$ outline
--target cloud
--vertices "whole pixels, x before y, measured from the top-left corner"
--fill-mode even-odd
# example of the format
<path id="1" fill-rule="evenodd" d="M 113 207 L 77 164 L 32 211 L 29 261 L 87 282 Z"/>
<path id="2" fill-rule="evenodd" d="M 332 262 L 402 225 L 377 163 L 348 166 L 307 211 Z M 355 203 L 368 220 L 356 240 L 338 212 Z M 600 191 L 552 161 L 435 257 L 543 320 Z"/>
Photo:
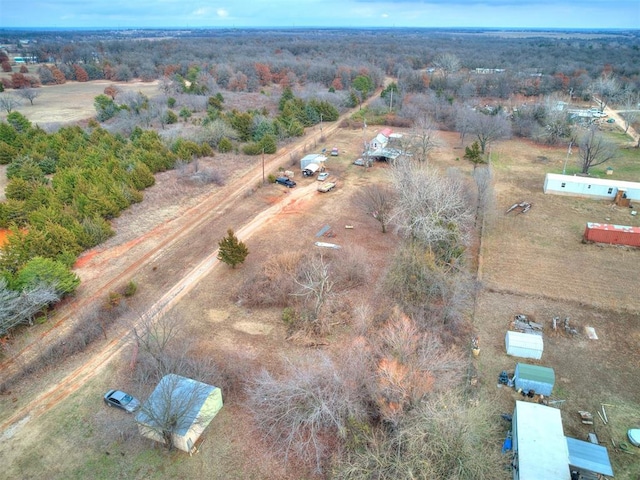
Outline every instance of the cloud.
<path id="1" fill-rule="evenodd" d="M 229 16 L 229 11 L 223 8 L 219 8 L 216 12 L 218 16 L 218 17 L 225 18 Z"/>

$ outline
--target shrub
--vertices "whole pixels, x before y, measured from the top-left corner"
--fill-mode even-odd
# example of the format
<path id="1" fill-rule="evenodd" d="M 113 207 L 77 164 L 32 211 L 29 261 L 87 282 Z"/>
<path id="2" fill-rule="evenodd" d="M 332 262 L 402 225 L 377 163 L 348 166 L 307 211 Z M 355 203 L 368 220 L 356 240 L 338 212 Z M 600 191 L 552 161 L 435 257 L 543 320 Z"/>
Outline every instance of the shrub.
<path id="1" fill-rule="evenodd" d="M 226 153 L 232 151 L 233 147 L 233 145 L 230 139 L 226 137 L 223 137 L 220 141 L 218 145 L 218 151 L 221 153 Z"/>
<path id="2" fill-rule="evenodd" d="M 123 295 L 126 297 L 132 297 L 136 293 L 138 288 L 138 284 L 134 281 L 133 280 L 129 281 L 124 290 Z"/>

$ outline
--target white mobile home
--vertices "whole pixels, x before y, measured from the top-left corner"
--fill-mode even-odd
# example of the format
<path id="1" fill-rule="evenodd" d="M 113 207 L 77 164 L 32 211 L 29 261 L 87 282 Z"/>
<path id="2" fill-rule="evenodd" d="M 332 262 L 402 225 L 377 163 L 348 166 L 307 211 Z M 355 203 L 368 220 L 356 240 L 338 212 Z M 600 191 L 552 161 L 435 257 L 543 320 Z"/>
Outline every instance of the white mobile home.
<path id="1" fill-rule="evenodd" d="M 506 351 L 508 355 L 526 358 L 540 359 L 544 348 L 542 335 L 532 334 L 513 331 L 507 331 L 505 338 Z"/>
<path id="2" fill-rule="evenodd" d="M 543 190 L 545 194 L 552 194 L 589 197 L 600 199 L 609 199 L 614 200 L 619 191 L 623 191 L 626 198 L 633 200 L 640 200 L 640 183 L 617 180 L 613 180 L 589 177 L 556 174 L 548 173 L 545 178 Z"/>

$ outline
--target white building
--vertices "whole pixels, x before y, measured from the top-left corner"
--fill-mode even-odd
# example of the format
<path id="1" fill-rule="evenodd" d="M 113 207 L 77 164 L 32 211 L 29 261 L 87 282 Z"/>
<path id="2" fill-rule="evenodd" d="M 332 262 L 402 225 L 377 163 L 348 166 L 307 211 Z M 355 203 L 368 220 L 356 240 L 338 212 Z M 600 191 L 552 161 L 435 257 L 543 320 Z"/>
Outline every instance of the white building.
<path id="1" fill-rule="evenodd" d="M 547 173 L 545 179 L 543 190 L 545 194 L 552 194 L 589 197 L 600 199 L 607 199 L 614 200 L 619 190 L 624 192 L 627 198 L 634 200 L 640 200 L 640 183 L 634 182 L 587 177 Z"/>

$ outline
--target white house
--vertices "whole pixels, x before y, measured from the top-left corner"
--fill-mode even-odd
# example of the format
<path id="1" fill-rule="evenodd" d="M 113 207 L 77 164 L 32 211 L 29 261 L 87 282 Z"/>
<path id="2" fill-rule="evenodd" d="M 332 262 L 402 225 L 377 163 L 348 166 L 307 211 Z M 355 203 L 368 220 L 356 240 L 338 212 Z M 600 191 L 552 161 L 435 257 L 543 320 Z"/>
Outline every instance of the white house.
<path id="1" fill-rule="evenodd" d="M 640 183 L 627 181 L 603 179 L 598 178 L 547 173 L 545 178 L 543 190 L 545 194 L 552 194 L 589 197 L 599 199 L 609 199 L 614 200 L 619 191 L 624 191 L 625 197 L 634 200 L 640 200 Z"/>
<path id="2" fill-rule="evenodd" d="M 167 443 L 169 438 L 173 446 L 190 454 L 197 450 L 196 443 L 205 429 L 223 406 L 222 394 L 220 388 L 174 374 L 170 374 L 163 377 L 135 417 L 141 435 L 161 443 Z M 167 419 L 173 419 L 171 424 L 167 423 Z"/>

